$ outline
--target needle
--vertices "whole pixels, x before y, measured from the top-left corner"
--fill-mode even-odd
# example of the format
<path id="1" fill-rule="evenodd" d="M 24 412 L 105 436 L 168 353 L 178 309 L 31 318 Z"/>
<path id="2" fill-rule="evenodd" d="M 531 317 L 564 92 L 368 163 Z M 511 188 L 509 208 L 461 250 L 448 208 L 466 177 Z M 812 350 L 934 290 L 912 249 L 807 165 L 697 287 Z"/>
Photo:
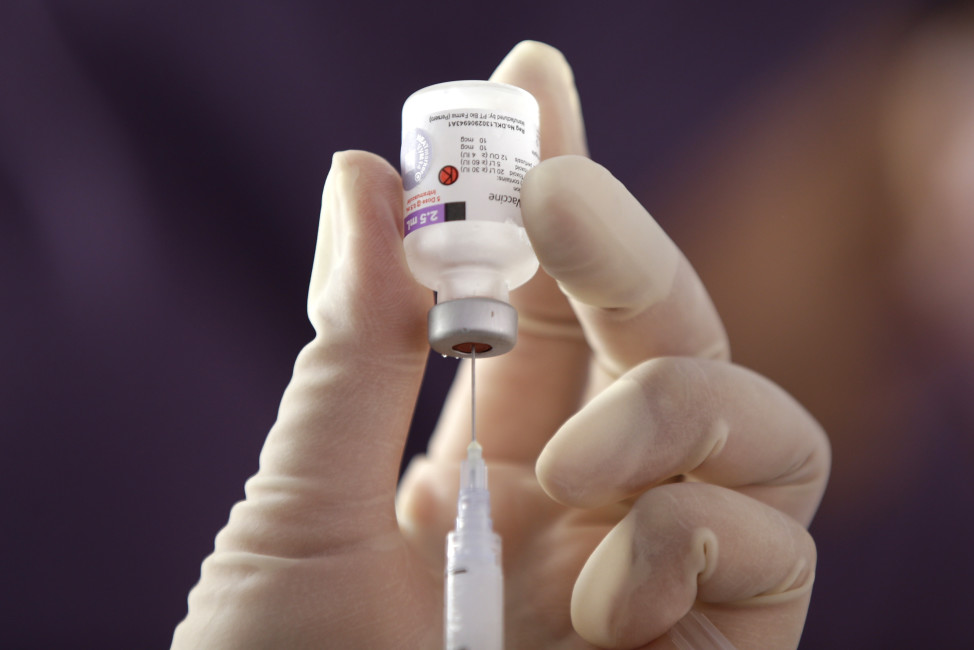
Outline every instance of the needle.
<path id="1" fill-rule="evenodd" d="M 476 351 L 476 345 L 472 346 L 471 357 L 471 426 L 472 442 L 476 443 L 477 439 L 476 432 L 476 399 L 475 392 L 476 388 L 475 373 Z"/>
<path id="2" fill-rule="evenodd" d="M 482 449 L 476 438 L 475 396 L 475 369 L 476 349 L 471 352 L 471 441 L 467 448 L 466 458 L 461 462 L 456 527 L 447 535 L 447 554 L 445 578 L 445 636 L 447 650 L 475 649 L 480 650 L 501 650 L 503 646 L 503 575 L 501 565 L 501 539 L 493 529 L 490 513 L 490 496 L 487 484 L 487 468 L 483 458 Z"/>

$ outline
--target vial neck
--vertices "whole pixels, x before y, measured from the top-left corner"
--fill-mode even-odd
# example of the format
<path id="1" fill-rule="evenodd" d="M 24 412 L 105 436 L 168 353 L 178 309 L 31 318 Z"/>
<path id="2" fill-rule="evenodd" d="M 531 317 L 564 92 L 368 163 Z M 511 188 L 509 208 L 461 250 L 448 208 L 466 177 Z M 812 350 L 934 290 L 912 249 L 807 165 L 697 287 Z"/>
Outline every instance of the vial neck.
<path id="1" fill-rule="evenodd" d="M 451 271 L 443 276 L 437 290 L 437 302 L 444 302 L 464 298 L 478 297 L 489 298 L 509 303 L 509 292 L 507 283 L 501 273 L 486 269 L 467 269 L 460 268 Z"/>

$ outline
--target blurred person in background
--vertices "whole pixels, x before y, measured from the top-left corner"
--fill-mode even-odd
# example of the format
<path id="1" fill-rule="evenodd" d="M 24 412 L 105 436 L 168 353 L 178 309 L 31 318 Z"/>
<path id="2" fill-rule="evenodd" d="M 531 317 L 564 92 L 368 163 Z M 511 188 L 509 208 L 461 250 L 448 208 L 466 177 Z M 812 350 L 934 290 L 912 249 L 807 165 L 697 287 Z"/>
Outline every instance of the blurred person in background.
<path id="1" fill-rule="evenodd" d="M 727 327 L 735 360 L 765 373 L 802 400 L 828 431 L 833 448 L 833 470 L 826 498 L 812 529 L 819 551 L 819 570 L 803 647 L 949 647 L 967 644 L 962 612 L 974 603 L 961 585 L 974 576 L 965 550 L 974 538 L 974 526 L 967 515 L 974 504 L 974 482 L 965 467 L 974 456 L 974 308 L 974 6 L 958 2 L 905 23 L 897 18 L 850 26 L 811 58 L 742 104 L 741 110 L 707 135 L 679 168 L 680 183 L 655 209 L 672 220 L 669 231 L 698 269 Z"/>

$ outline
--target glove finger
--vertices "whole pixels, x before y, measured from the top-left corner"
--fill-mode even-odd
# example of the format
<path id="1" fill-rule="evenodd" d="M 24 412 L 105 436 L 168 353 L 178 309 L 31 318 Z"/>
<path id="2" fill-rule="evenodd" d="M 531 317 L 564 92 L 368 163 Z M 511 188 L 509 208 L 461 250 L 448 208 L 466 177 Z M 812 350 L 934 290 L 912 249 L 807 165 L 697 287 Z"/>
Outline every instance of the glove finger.
<path id="1" fill-rule="evenodd" d="M 552 438 L 537 460 L 537 475 L 543 487 L 553 498 L 567 505 L 590 508 L 624 500 L 677 476 L 688 475 L 693 479 L 734 488 L 780 510 L 808 525 L 824 493 L 830 466 L 830 451 L 826 436 L 814 418 L 780 387 L 751 371 L 725 362 L 691 358 L 667 357 L 644 362 L 615 382 L 570 419 Z"/>
<path id="2" fill-rule="evenodd" d="M 399 176 L 382 158 L 362 152 L 336 153 L 324 190 L 320 228 L 308 303 L 309 315 L 317 336 L 299 353 L 292 378 L 282 398 L 278 417 L 262 449 L 259 472 L 246 484 L 247 500 L 237 505 L 217 542 L 218 550 L 240 547 L 270 555 L 303 556 L 356 535 L 369 536 L 381 529 L 395 530 L 393 502 L 400 458 L 428 352 L 423 318 L 431 303 L 429 295 L 409 275 L 401 245 L 402 202 Z"/>
<path id="3" fill-rule="evenodd" d="M 532 464 L 550 434 L 577 409 L 584 389 L 590 353 L 571 306 L 554 281 L 542 270 L 534 278 L 511 294 L 511 302 L 518 310 L 519 325 L 518 344 L 510 354 L 477 362 L 478 424 L 488 458 L 492 460 L 507 459 Z M 569 153 L 584 154 L 587 150 L 579 100 L 570 66 L 559 51 L 541 43 L 527 41 L 516 46 L 497 68 L 491 80 L 521 87 L 532 93 L 539 102 L 541 117 L 541 158 Z M 455 459 L 463 456 L 469 437 L 470 407 L 470 386 L 469 363 L 463 362 L 430 446 L 430 457 Z M 529 394 L 533 403 L 544 404 L 543 408 L 527 408 L 525 400 Z"/>
<path id="4" fill-rule="evenodd" d="M 814 579 L 816 552 L 812 538 L 800 524 L 776 510 L 733 491 L 699 482 L 661 486 L 639 497 L 629 514 L 601 541 L 584 566 L 575 585 L 571 604 L 573 626 L 582 637 L 601 648 L 670 647 L 663 639 L 653 644 L 696 605 L 736 647 L 776 649 L 798 645 Z"/>
<path id="5" fill-rule="evenodd" d="M 200 580 L 189 596 L 189 614 L 174 633 L 173 647 L 313 647 L 327 637 L 328 626 L 349 619 L 356 589 L 348 588 L 349 605 L 321 599 L 323 591 L 354 583 L 368 592 L 366 607 L 387 614 L 392 606 L 405 608 L 413 621 L 431 620 L 442 608 L 432 582 L 416 571 L 395 520 L 394 493 L 400 456 L 428 351 L 422 319 L 432 300 L 408 273 L 401 245 L 402 201 L 400 178 L 382 158 L 361 152 L 336 153 L 325 187 L 308 307 L 317 336 L 301 351 L 274 425 L 262 451 L 259 471 L 246 485 L 246 499 L 233 507 L 228 523 L 216 538 L 215 550 L 203 563 Z M 369 585 L 408 585 L 418 585 L 408 603 L 403 603 L 397 590 L 369 589 Z"/>
<path id="6" fill-rule="evenodd" d="M 538 99 L 541 112 L 541 159 L 569 154 L 587 155 L 587 144 L 579 97 L 575 88 L 572 70 L 560 51 L 546 44 L 535 41 L 523 41 L 514 47 L 498 66 L 490 77 L 492 81 L 514 85 L 529 91 Z"/>
<path id="7" fill-rule="evenodd" d="M 723 326 L 704 287 L 683 255 L 636 199 L 605 168 L 578 156 L 565 156 L 543 162 L 527 174 L 522 191 L 522 208 L 526 229 L 543 268 L 557 280 L 562 290 L 569 296 L 595 356 L 595 362 L 613 378 L 649 358 L 671 355 L 728 358 L 728 346 Z"/>

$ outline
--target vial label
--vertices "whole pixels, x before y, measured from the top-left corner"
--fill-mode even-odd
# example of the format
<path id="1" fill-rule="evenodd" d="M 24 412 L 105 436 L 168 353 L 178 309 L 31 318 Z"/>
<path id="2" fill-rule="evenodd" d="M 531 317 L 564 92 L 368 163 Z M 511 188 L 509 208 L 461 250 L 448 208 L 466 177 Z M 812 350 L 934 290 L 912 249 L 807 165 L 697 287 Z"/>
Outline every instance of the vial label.
<path id="1" fill-rule="evenodd" d="M 507 221 L 523 227 L 520 208 L 520 192 L 522 179 L 528 170 L 539 162 L 539 126 L 532 119 L 507 113 L 477 109 L 453 109 L 429 114 L 422 124 L 404 129 L 401 156 L 401 165 L 405 197 L 405 236 L 426 226 L 459 220 Z"/>

